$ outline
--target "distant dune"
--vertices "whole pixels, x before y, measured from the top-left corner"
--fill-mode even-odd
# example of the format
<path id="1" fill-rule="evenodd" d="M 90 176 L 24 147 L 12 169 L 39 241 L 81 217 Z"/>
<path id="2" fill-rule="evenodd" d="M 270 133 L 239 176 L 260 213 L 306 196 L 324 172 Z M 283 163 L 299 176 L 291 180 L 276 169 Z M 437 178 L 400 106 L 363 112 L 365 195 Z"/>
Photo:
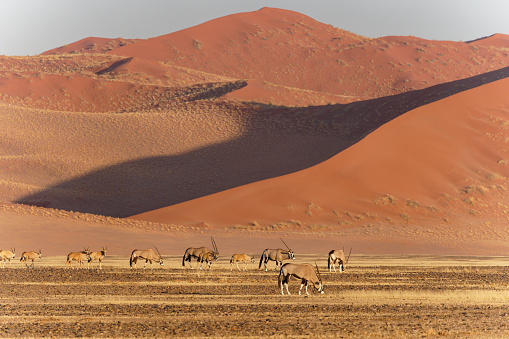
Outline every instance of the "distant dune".
<path id="1" fill-rule="evenodd" d="M 428 246 L 439 253 L 459 253 L 476 243 L 498 254 L 509 236 L 502 226 L 507 218 L 507 95 L 509 71 L 509 36 L 498 34 L 469 42 L 433 41 L 412 37 L 383 37 L 370 39 L 319 22 L 297 12 L 264 7 L 257 11 L 226 16 L 174 33 L 143 40 L 89 38 L 30 57 L 0 56 L 0 197 L 8 223 L 22 224 L 22 220 L 33 220 L 32 231 L 40 224 L 56 233 L 68 221 L 77 228 L 84 212 L 87 230 L 97 223 L 114 233 L 116 222 L 104 221 L 106 217 L 133 217 L 120 227 L 128 240 L 133 234 L 130 229 L 164 232 L 219 232 L 227 239 L 235 234 L 248 234 L 261 238 L 275 234 L 301 238 L 343 237 L 359 246 L 366 236 L 379 245 L 370 251 L 380 253 L 395 245 L 401 253 L 413 248 L 425 254 Z M 65 213 L 64 222 L 51 226 L 51 218 Z"/>
<path id="2" fill-rule="evenodd" d="M 159 62 L 166 66 L 177 66 L 236 79 L 256 80 L 276 94 L 267 93 L 265 97 L 245 91 L 229 95 L 229 99 L 250 100 L 292 106 L 350 102 L 396 94 L 468 77 L 509 66 L 509 55 L 506 49 L 507 36 L 500 35 L 470 43 L 446 41 L 433 41 L 412 37 L 385 37 L 370 39 L 320 22 L 296 12 L 273 8 L 263 8 L 258 11 L 229 15 L 180 31 L 111 48 L 107 54 Z M 299 89 L 320 93 L 321 103 L 306 96 L 299 99 Z M 83 43 L 78 42 L 74 51 L 79 52 L 83 50 Z M 275 93 L 282 91 L 287 92 L 291 100 Z M 73 51 L 72 44 L 64 49 L 65 54 Z M 46 53 L 60 53 L 58 49 Z M 274 91 L 274 86 L 284 86 L 279 88 Z M 101 40 L 91 44 L 101 44 Z"/>

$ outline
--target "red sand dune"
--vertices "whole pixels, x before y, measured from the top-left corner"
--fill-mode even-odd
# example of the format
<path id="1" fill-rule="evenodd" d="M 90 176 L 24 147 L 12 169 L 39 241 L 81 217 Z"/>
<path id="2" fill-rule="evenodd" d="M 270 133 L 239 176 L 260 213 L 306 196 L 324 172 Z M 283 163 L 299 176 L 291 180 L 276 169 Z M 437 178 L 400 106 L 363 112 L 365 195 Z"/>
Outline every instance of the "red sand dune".
<path id="1" fill-rule="evenodd" d="M 278 85 L 367 99 L 425 87 L 486 72 L 509 65 L 509 55 L 504 48 L 498 49 L 494 46 L 478 44 L 474 47 L 466 42 L 432 41 L 411 37 L 386 37 L 370 39 L 318 22 L 304 15 L 291 11 L 272 8 L 263 8 L 257 11 L 235 14 L 220 18 L 177 32 L 141 41 L 112 50 L 107 53 L 125 56 L 132 56 L 150 60 L 154 60 L 240 79 L 255 79 Z"/>
<path id="2" fill-rule="evenodd" d="M 268 86 L 265 91 L 273 91 L 273 85 L 325 93 L 330 96 L 322 100 L 334 103 L 344 103 L 347 97 L 348 101 L 381 97 L 426 87 L 468 77 L 509 66 L 509 57 L 505 44 L 500 42 L 508 39 L 503 35 L 471 43 L 444 41 L 433 41 L 412 37 L 385 37 L 370 39 L 333 27 L 296 12 L 273 8 L 263 8 L 257 11 L 230 15 L 170 34 L 139 41 L 112 49 L 107 54 L 160 62 L 166 66 L 171 65 L 236 79 L 257 80 L 257 86 Z M 274 95 L 264 98 L 244 91 L 230 94 L 229 98 L 245 100 L 255 99 L 267 103 L 296 106 L 295 101 L 281 99 Z M 301 99 L 303 106 L 317 103 L 305 97 Z M 79 44 L 76 51 L 80 51 L 83 47 Z M 59 53 L 56 49 L 49 53 Z"/>
<path id="3" fill-rule="evenodd" d="M 202 222 L 212 226 L 289 223 L 304 225 L 321 224 L 341 226 L 342 222 L 350 220 L 355 223 L 355 216 L 361 216 L 358 221 L 372 217 L 371 224 L 416 224 L 424 228 L 437 224 L 452 229 L 461 229 L 466 218 L 477 210 L 473 223 L 491 222 L 503 218 L 508 211 L 507 180 L 509 169 L 506 165 L 508 157 L 506 146 L 509 99 L 506 94 L 509 89 L 509 79 L 504 79 L 416 109 L 384 125 L 360 142 L 327 161 L 308 169 L 281 177 L 255 183 L 184 203 L 135 216 L 133 218 L 151 221 L 192 225 Z"/>

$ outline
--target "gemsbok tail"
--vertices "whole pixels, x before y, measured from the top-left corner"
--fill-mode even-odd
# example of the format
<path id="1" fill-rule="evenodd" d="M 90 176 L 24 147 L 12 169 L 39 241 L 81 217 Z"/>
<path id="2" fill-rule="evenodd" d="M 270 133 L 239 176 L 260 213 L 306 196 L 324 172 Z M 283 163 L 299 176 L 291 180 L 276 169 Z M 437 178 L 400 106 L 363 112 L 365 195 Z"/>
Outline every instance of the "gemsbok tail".
<path id="1" fill-rule="evenodd" d="M 261 269 L 261 267 L 264 257 L 264 253 L 266 252 L 263 252 L 260 259 L 259 265 L 259 269 Z"/>
<path id="2" fill-rule="evenodd" d="M 186 250 L 183 256 L 182 263 L 182 267 L 186 266 L 185 265 L 185 262 L 187 254 L 188 254 L 188 250 Z"/>
<path id="3" fill-rule="evenodd" d="M 134 252 L 137 250 L 133 250 L 133 251 L 130 257 L 130 267 L 132 267 L 132 265 L 134 258 Z"/>
<path id="4" fill-rule="evenodd" d="M 328 268 L 330 271 L 331 263 L 331 255 L 334 251 L 335 250 L 331 250 L 329 253 L 328 260 Z"/>

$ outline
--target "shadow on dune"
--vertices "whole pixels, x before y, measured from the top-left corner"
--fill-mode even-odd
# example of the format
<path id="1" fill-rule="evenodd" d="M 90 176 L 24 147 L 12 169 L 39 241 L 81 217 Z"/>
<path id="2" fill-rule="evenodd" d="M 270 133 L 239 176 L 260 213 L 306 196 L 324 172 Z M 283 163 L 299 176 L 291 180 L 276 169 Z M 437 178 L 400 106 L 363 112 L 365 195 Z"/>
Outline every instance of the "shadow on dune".
<path id="1" fill-rule="evenodd" d="M 298 171 L 324 161 L 354 144 L 377 128 L 400 115 L 415 108 L 463 91 L 509 76 L 509 67 L 474 77 L 393 96 L 342 105 L 334 105 L 300 108 L 266 107 L 247 117 L 249 129 L 240 138 L 205 147 L 183 154 L 139 159 L 103 168 L 78 178 L 67 181 L 16 201 L 23 204 L 38 205 L 66 210 L 118 217 L 126 217 L 190 200 L 249 183 Z"/>

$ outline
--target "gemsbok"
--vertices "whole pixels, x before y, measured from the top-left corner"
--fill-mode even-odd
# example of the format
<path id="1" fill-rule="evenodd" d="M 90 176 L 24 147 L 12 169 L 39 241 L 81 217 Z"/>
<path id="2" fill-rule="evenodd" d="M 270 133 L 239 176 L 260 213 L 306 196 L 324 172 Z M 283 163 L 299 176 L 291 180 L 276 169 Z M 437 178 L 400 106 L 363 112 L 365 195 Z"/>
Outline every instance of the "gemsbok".
<path id="1" fill-rule="evenodd" d="M 331 272 L 333 268 L 335 273 L 336 271 L 335 265 L 337 261 L 338 263 L 339 261 L 339 267 L 338 267 L 340 272 L 344 272 L 345 270 L 346 265 L 348 262 L 352 250 L 351 248 L 347 259 L 345 261 L 345 254 L 343 250 L 332 250 L 329 252 L 328 259 L 328 266 L 329 272 Z"/>
<path id="2" fill-rule="evenodd" d="M 193 269 L 191 262 L 191 258 L 196 258 L 200 264 L 199 268 L 201 269 L 201 265 L 206 255 L 205 254 L 209 253 L 207 256 L 212 258 L 217 261 L 219 256 L 219 253 L 215 242 L 212 236 L 211 238 L 212 244 L 215 250 L 211 250 L 206 247 L 193 248 L 193 247 L 188 248 L 185 252 L 182 261 L 182 268 L 186 267 L 185 266 L 185 262 L 188 261 L 190 269 Z"/>
<path id="3" fill-rule="evenodd" d="M 130 268 L 132 269 L 134 263 L 134 268 L 136 268 L 136 266 L 138 259 L 142 259 L 146 261 L 143 267 L 145 269 L 147 263 L 150 262 L 151 268 L 152 270 L 153 268 L 153 261 L 158 262 L 161 266 L 165 265 L 163 263 L 162 257 L 159 251 L 155 245 L 154 246 L 157 252 L 157 255 L 154 250 L 150 249 L 141 250 L 135 249 L 132 253 L 130 257 Z"/>
<path id="4" fill-rule="evenodd" d="M 105 249 L 103 246 L 101 251 L 99 251 L 91 252 L 89 256 L 88 263 L 88 267 L 91 267 L 94 260 L 98 260 L 99 264 L 99 269 L 102 269 L 102 261 L 106 255 L 107 247 Z"/>
<path id="5" fill-rule="evenodd" d="M 23 252 L 20 258 L 21 263 L 22 267 L 28 268 L 28 266 L 27 261 L 30 260 L 32 261 L 31 267 L 34 268 L 34 263 L 35 259 L 42 258 L 42 253 L 40 249 L 39 252 L 31 251 L 27 251 Z"/>
<path id="6" fill-rule="evenodd" d="M 3 264 L 2 263 L 2 268 L 6 267 L 5 266 L 6 261 L 10 261 L 9 262 L 10 267 L 12 264 L 11 259 L 14 259 L 15 257 L 15 250 L 14 248 L 10 250 L 0 250 L 0 259 L 2 260 Z"/>
<path id="7" fill-rule="evenodd" d="M 84 266 L 83 261 L 88 261 L 89 259 L 90 252 L 88 248 L 84 248 L 84 250 L 79 252 L 72 252 L 68 254 L 66 263 L 63 268 L 66 268 L 68 264 L 70 268 L 74 268 L 72 266 L 72 261 L 77 261 L 77 269 L 80 265 L 82 267 Z"/>
<path id="8" fill-rule="evenodd" d="M 233 264 L 235 263 L 239 271 L 241 270 L 239 267 L 239 262 L 240 262 L 244 263 L 244 267 L 243 270 L 246 270 L 249 260 L 251 263 L 255 263 L 254 255 L 253 257 L 252 257 L 246 254 L 233 254 L 230 261 L 231 267 L 231 272 L 233 269 Z"/>
<path id="9" fill-rule="evenodd" d="M 282 265 L 283 260 L 290 259 L 295 260 L 294 252 L 290 249 L 286 243 L 280 238 L 283 243 L 287 248 L 287 250 L 279 249 L 265 249 L 262 254 L 260 260 L 259 265 L 259 269 L 261 268 L 262 262 L 264 263 L 265 271 L 267 271 L 267 264 L 269 260 L 276 261 L 276 266 L 275 271 Z"/>
<path id="10" fill-rule="evenodd" d="M 285 263 L 281 268 L 280 273 L 278 279 L 278 284 L 281 290 L 281 294 L 285 295 L 284 294 L 283 286 L 286 288 L 286 292 L 290 295 L 290 293 L 288 289 L 289 281 L 292 276 L 301 279 L 301 285 L 299 291 L 299 295 L 301 295 L 301 291 L 303 286 L 305 286 L 305 290 L 307 295 L 309 295 L 307 287 L 310 281 L 320 294 L 324 293 L 323 289 L 323 285 L 321 277 L 320 272 L 316 263 L 315 264 L 316 268 L 316 272 L 311 264 L 303 264 Z"/>
<path id="11" fill-rule="evenodd" d="M 213 256 L 215 252 L 209 251 L 211 252 L 201 253 L 199 256 L 198 260 L 200 263 L 199 269 L 201 269 L 202 263 L 205 262 L 207 267 L 210 269 L 211 269 L 211 264 L 213 260 L 217 261 L 217 257 Z"/>

